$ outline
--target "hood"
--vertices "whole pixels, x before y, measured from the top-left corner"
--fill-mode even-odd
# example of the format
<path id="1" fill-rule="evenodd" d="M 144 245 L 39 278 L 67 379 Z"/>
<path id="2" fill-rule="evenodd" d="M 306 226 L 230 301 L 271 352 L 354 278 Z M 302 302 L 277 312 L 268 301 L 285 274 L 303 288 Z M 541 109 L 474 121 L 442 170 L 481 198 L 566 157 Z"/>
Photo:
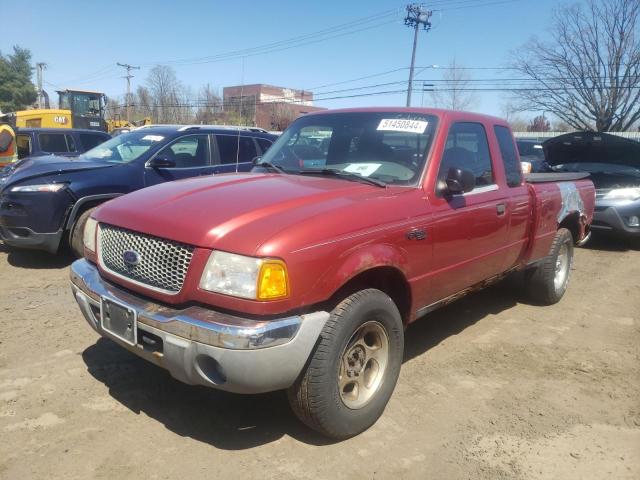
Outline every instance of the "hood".
<path id="1" fill-rule="evenodd" d="M 545 160 L 550 166 L 572 163 L 608 163 L 628 166 L 640 169 L 640 143 L 635 141 L 614 135 L 596 132 L 575 132 L 558 136 L 545 141 L 543 145 Z"/>
<path id="2" fill-rule="evenodd" d="M 385 213 L 371 213 L 383 211 L 380 203 L 409 190 L 419 190 L 399 187 L 382 188 L 351 181 L 315 176 L 247 173 L 223 175 L 166 183 L 137 191 L 104 204 L 95 214 L 98 221 L 205 248 L 213 248 L 248 255 L 257 254 L 259 247 L 282 231 L 287 231 L 288 241 L 298 234 L 303 235 L 295 239 L 298 245 L 308 241 L 317 241 L 320 235 L 333 236 L 359 230 L 386 221 L 383 217 L 391 212 L 396 218 L 399 210 L 385 209 Z M 277 254 L 280 249 L 286 249 L 284 240 L 271 245 L 268 254 Z"/>
<path id="3" fill-rule="evenodd" d="M 85 160 L 81 157 L 67 157 L 51 155 L 35 157 L 26 158 L 8 166 L 0 172 L 0 189 L 7 185 L 32 178 L 55 174 L 62 174 L 68 172 L 101 168 L 107 168 L 113 165 L 102 162 L 97 162 Z"/>

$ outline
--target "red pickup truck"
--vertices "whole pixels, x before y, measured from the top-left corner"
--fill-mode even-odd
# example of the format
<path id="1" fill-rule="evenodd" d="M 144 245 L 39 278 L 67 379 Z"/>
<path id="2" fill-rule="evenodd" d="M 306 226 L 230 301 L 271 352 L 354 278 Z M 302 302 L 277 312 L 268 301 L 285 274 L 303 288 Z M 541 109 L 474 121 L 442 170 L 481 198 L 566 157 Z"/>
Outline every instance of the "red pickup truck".
<path id="1" fill-rule="evenodd" d="M 573 262 L 573 247 L 588 235 L 596 194 L 591 181 L 565 174 L 550 174 L 524 180 L 513 136 L 504 120 L 476 114 L 427 109 L 382 108 L 329 111 L 307 115 L 295 121 L 257 163 L 253 172 L 192 179 L 159 185 L 112 200 L 95 210 L 84 231 L 85 257 L 71 265 L 72 290 L 85 317 L 93 329 L 136 354 L 164 368 L 181 381 L 244 394 L 287 389 L 294 412 L 307 425 L 333 438 L 347 438 L 369 428 L 382 413 L 396 384 L 402 360 L 405 326 L 434 309 L 517 270 L 525 270 L 526 287 L 538 304 L 558 303 L 566 290 Z"/>

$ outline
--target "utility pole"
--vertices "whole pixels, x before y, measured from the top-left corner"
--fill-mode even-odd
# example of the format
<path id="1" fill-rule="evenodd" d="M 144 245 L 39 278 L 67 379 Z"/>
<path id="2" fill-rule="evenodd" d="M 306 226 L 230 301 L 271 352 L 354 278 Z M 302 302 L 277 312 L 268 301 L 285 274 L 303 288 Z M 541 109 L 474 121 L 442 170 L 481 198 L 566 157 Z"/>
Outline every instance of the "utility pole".
<path id="1" fill-rule="evenodd" d="M 130 113 L 131 95 L 130 80 L 134 77 L 131 73 L 131 70 L 135 69 L 139 70 L 141 68 L 138 66 L 134 66 L 127 64 L 116 63 L 117 65 L 126 69 L 127 75 L 123 77 L 127 80 L 126 108 L 127 123 L 130 121 Z"/>
<path id="2" fill-rule="evenodd" d="M 47 67 L 46 63 L 42 62 L 36 63 L 37 75 L 37 97 L 38 109 L 43 109 L 43 70 Z"/>
<path id="3" fill-rule="evenodd" d="M 406 106 L 411 107 L 411 101 L 412 89 L 415 61 L 415 57 L 417 45 L 419 28 L 422 24 L 424 31 L 429 31 L 431 27 L 430 18 L 432 14 L 432 11 L 424 10 L 421 4 L 410 4 L 406 6 L 407 14 L 405 18 L 405 25 L 414 29 L 414 36 L 412 53 L 409 77 L 407 92 L 407 97 Z"/>

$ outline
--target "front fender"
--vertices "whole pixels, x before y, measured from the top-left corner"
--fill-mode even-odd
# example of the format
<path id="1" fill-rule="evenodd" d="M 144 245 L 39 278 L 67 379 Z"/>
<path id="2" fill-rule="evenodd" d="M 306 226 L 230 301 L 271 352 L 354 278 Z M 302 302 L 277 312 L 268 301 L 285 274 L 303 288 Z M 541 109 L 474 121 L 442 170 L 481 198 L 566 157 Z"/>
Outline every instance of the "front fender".
<path id="1" fill-rule="evenodd" d="M 406 279 L 408 262 L 406 252 L 389 244 L 370 244 L 357 247 L 346 252 L 338 258 L 335 262 L 331 263 L 315 284 L 313 291 L 322 296 L 325 300 L 331 298 L 339 289 L 361 273 L 380 267 L 392 267 L 397 269 Z"/>

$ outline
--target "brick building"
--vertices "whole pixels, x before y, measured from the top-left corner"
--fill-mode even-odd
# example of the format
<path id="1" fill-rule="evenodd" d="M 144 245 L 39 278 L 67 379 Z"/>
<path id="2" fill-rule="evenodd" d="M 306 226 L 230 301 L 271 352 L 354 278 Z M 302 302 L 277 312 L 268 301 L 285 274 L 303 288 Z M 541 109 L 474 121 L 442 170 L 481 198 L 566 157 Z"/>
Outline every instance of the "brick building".
<path id="1" fill-rule="evenodd" d="M 249 85 L 224 87 L 223 92 L 223 101 L 225 114 L 238 116 L 237 122 L 248 123 L 269 130 L 283 130 L 294 120 L 304 114 L 325 109 L 313 106 L 313 93 L 309 91 L 299 90 L 262 84 Z"/>

